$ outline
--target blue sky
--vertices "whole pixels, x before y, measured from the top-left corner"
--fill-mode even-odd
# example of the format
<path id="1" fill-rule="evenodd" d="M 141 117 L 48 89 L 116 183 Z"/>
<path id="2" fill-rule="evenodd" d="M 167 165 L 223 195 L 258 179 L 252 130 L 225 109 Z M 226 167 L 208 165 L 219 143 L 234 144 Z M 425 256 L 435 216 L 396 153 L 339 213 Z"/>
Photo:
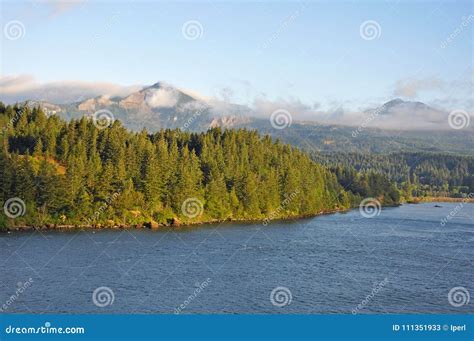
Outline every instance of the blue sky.
<path id="1" fill-rule="evenodd" d="M 118 2 L 94 1 L 71 3 L 2 1 L 1 75 L 11 77 L 26 75 L 38 83 L 66 81 L 109 82 L 123 85 L 144 84 L 166 81 L 179 87 L 195 91 L 205 96 L 226 96 L 233 102 L 249 104 L 257 97 L 298 101 L 311 106 L 329 107 L 335 105 L 362 107 L 398 97 L 425 101 L 443 106 L 462 105 L 472 109 L 473 32 L 472 1 L 397 1 L 251 2 L 180 2 L 122 1 Z M 20 21 L 25 29 L 20 39 L 12 40 L 5 38 L 5 26 L 13 20 Z M 186 39 L 182 32 L 183 24 L 191 20 L 197 21 L 202 27 L 201 35 L 195 40 Z M 368 41 L 361 36 L 360 25 L 367 20 L 376 21 L 376 38 Z M 446 39 L 454 34 L 447 44 Z"/>

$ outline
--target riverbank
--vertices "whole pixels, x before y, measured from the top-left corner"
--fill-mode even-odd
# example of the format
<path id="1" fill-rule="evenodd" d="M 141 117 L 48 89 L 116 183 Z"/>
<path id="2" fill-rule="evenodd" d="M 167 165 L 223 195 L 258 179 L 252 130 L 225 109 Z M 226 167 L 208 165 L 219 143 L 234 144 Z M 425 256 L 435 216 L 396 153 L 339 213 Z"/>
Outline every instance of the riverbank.
<path id="1" fill-rule="evenodd" d="M 70 231 L 87 229 L 94 230 L 110 229 L 114 230 L 119 229 L 143 229 L 154 230 L 170 228 L 183 228 L 195 226 L 214 224 L 218 224 L 226 222 L 233 223 L 245 223 L 254 224 L 259 223 L 266 226 L 275 221 L 287 221 L 311 218 L 319 216 L 345 212 L 359 207 L 357 206 L 353 207 L 322 211 L 313 214 L 282 217 L 275 217 L 267 216 L 254 219 L 244 218 L 211 219 L 191 221 L 182 221 L 177 218 L 171 219 L 169 223 L 164 224 L 153 221 L 146 222 L 138 224 L 122 224 L 113 222 L 108 224 L 45 224 L 40 226 L 36 225 L 23 225 L 7 227 L 0 231 L 0 232 L 15 231 L 32 231 L 36 230 L 45 231 L 51 230 L 64 231 Z M 417 197 L 399 204 L 400 205 L 385 205 L 382 207 L 394 207 L 406 204 L 435 203 L 440 203 L 444 202 L 448 203 L 465 202 L 474 203 L 474 197 L 459 198 L 443 197 Z"/>
<path id="2" fill-rule="evenodd" d="M 331 210 L 321 211 L 314 214 L 289 216 L 285 217 L 270 218 L 269 216 L 254 219 L 244 218 L 211 219 L 195 221 L 181 221 L 175 217 L 167 224 L 163 224 L 153 221 L 137 224 L 80 224 L 45 224 L 40 226 L 36 225 L 26 225 L 6 227 L 3 231 L 0 228 L 0 232 L 15 231 L 36 231 L 34 230 L 45 231 L 53 230 L 60 231 L 70 231 L 88 229 L 92 230 L 115 229 L 141 229 L 156 230 L 170 228 L 183 228 L 195 226 L 214 224 L 218 224 L 226 222 L 233 223 L 258 223 L 265 227 L 274 221 L 286 221 L 304 219 L 337 213 L 345 212 L 354 208 L 344 208 Z"/>

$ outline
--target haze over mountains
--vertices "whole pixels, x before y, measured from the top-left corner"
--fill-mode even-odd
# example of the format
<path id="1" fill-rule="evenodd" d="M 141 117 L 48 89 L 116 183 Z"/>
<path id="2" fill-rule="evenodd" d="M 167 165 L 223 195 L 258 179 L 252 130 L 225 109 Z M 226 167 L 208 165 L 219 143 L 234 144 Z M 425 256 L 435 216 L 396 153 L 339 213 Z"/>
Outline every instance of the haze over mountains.
<path id="1" fill-rule="evenodd" d="M 127 127 L 134 130 L 140 130 L 144 128 L 151 132 L 164 128 L 178 128 L 199 131 L 206 130 L 212 126 L 223 125 L 230 127 L 236 124 L 240 124 L 248 121 L 247 117 L 251 117 L 253 112 L 250 108 L 221 101 L 205 100 L 190 95 L 166 83 L 158 82 L 151 86 L 144 87 L 125 96 L 117 96 L 103 95 L 67 104 L 57 104 L 42 100 L 27 101 L 31 105 L 40 105 L 51 114 L 56 114 L 68 119 L 81 117 L 85 115 L 90 115 L 99 110 L 108 110 Z"/>
<path id="2" fill-rule="evenodd" d="M 137 91 L 132 91 L 125 95 L 116 96 L 107 94 L 85 98 L 83 94 L 74 101 L 63 104 L 57 103 L 46 98 L 27 98 L 34 104 L 38 102 L 47 109 L 66 117 L 77 117 L 104 109 L 109 110 L 126 125 L 133 129 L 140 129 L 144 127 L 151 131 L 162 128 L 178 128 L 187 123 L 185 128 L 196 130 L 205 129 L 212 125 L 220 124 L 230 126 L 249 122 L 242 117 L 254 118 L 269 118 L 273 110 L 283 109 L 289 112 L 293 121 L 316 122 L 320 123 L 353 126 L 375 127 L 388 129 L 413 130 L 450 129 L 447 119 L 449 111 L 454 109 L 443 110 L 429 106 L 421 102 L 407 101 L 397 98 L 382 104 L 378 107 L 361 110 L 349 110 L 341 108 L 327 112 L 308 108 L 303 105 L 296 109 L 294 105 L 281 103 L 276 102 L 271 105 L 262 105 L 256 108 L 231 103 L 227 101 L 191 94 L 163 82 L 158 82 L 153 85 L 144 87 Z M 187 122 L 192 116 L 194 121 Z M 411 124 L 406 125 L 408 118 Z M 62 96 L 68 98 L 72 96 Z"/>
<path id="3" fill-rule="evenodd" d="M 66 104 L 59 104 L 41 100 L 28 101 L 29 105 L 40 105 L 50 114 L 55 114 L 67 119 L 89 116 L 100 110 L 110 111 L 115 119 L 120 120 L 127 128 L 138 131 L 144 128 L 151 132 L 164 128 L 198 131 L 204 131 L 212 127 L 256 129 L 261 132 L 306 149 L 321 151 L 356 151 L 379 152 L 408 151 L 453 152 L 472 155 L 474 148 L 474 130 L 471 124 L 460 130 L 454 130 L 448 123 L 449 111 L 435 108 L 421 102 L 407 101 L 397 98 L 376 107 L 358 111 L 349 111 L 341 109 L 331 112 L 303 109 L 297 110 L 274 104 L 265 106 L 269 111 L 231 103 L 221 100 L 207 98 L 181 90 L 166 83 L 159 82 L 121 96 L 111 96 L 106 94 Z M 283 110 L 283 126 L 275 128 L 271 121 L 271 114 L 276 110 Z M 299 116 L 305 119 L 298 120 Z"/>

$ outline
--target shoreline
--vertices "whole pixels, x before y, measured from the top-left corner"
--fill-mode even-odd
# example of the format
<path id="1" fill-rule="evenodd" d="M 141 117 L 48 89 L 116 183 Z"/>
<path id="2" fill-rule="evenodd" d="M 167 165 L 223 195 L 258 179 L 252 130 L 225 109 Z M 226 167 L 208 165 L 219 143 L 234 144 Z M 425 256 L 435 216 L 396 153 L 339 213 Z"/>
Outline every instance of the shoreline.
<path id="1" fill-rule="evenodd" d="M 83 224 L 79 225 L 74 224 L 68 225 L 50 224 L 46 224 L 42 226 L 33 226 L 29 225 L 21 226 L 8 227 L 4 230 L 0 230 L 0 233 L 12 232 L 13 231 L 20 232 L 43 231 L 60 231 L 62 232 L 84 230 L 138 230 L 143 229 L 153 231 L 172 228 L 174 229 L 187 228 L 195 226 L 212 225 L 224 223 L 258 223 L 265 227 L 271 222 L 280 221 L 284 222 L 286 221 L 313 218 L 320 216 L 338 213 L 343 213 L 359 208 L 358 206 L 348 208 L 323 211 L 313 214 L 275 218 L 270 220 L 268 216 L 263 218 L 249 219 L 244 218 L 238 219 L 230 218 L 218 220 L 218 219 L 190 222 L 181 222 L 177 220 L 180 223 L 160 224 L 153 225 L 149 222 L 140 224 L 136 224 L 107 226 Z M 386 205 L 382 207 L 396 207 L 407 204 L 436 203 L 450 203 L 459 202 L 474 203 L 474 198 L 461 198 L 439 197 L 417 197 L 401 203 L 397 205 Z"/>
<path id="2" fill-rule="evenodd" d="M 29 225 L 21 226 L 8 227 L 4 230 L 0 230 L 0 233 L 5 232 L 10 232 L 14 231 L 19 232 L 44 231 L 64 231 L 91 230 L 141 230 L 141 229 L 153 231 L 172 228 L 174 229 L 187 228 L 195 226 L 210 225 L 225 223 L 258 223 L 265 227 L 271 222 L 278 221 L 285 221 L 305 219 L 310 218 L 337 213 L 346 212 L 357 207 L 352 207 L 352 208 L 323 211 L 313 214 L 292 216 L 269 219 L 268 216 L 262 218 L 250 219 L 243 218 L 239 219 L 230 218 L 218 220 L 218 219 L 190 222 L 179 222 L 179 224 L 169 223 L 171 224 L 158 224 L 151 227 L 151 223 L 133 224 L 124 225 L 124 224 L 109 226 L 101 226 L 85 224 L 77 225 L 73 224 L 69 225 L 50 224 L 46 224 L 42 226 L 33 226 Z"/>

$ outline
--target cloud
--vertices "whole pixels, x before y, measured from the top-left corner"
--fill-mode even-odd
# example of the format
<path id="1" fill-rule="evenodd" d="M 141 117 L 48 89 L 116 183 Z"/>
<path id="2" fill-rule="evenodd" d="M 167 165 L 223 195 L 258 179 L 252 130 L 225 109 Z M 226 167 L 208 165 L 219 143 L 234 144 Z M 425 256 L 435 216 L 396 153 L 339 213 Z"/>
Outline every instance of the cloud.
<path id="1" fill-rule="evenodd" d="M 447 112 L 434 109 L 430 107 L 419 108 L 417 109 L 412 105 L 413 101 L 408 104 L 404 105 L 403 104 L 396 107 L 387 109 L 383 106 L 370 110 L 366 112 L 360 113 L 360 118 L 359 125 L 364 125 L 368 127 L 401 130 L 412 130 L 441 129 L 448 128 Z"/>
<path id="2" fill-rule="evenodd" d="M 396 96 L 401 96 L 409 98 L 414 98 L 418 96 L 420 92 L 427 91 L 442 90 L 445 86 L 445 82 L 438 78 L 432 77 L 433 78 L 415 79 L 408 79 L 398 80 L 395 85 L 394 94 Z"/>
<path id="3" fill-rule="evenodd" d="M 277 110 L 283 109 L 289 112 L 292 116 L 293 120 L 316 120 L 321 119 L 324 114 L 323 112 L 315 110 L 313 106 L 308 105 L 304 103 L 299 99 L 295 98 L 285 99 L 280 98 L 276 100 L 270 100 L 265 97 L 259 97 L 254 100 L 252 107 L 255 111 L 256 116 L 266 118 L 270 117 L 273 112 Z"/>
<path id="4" fill-rule="evenodd" d="M 149 90 L 145 99 L 148 105 L 154 108 L 168 108 L 172 107 L 176 105 L 179 99 L 179 93 L 175 89 L 171 88 L 161 88 L 159 89 L 153 89 Z"/>
<path id="5" fill-rule="evenodd" d="M 0 93 L 12 93 L 24 91 L 30 88 L 35 79 L 29 75 L 21 75 L 19 76 L 4 76 L 0 78 Z"/>
<path id="6" fill-rule="evenodd" d="M 452 98 L 460 97 L 465 98 L 471 98 L 473 93 L 474 85 L 473 81 L 474 73 L 474 67 L 468 67 L 462 71 L 458 78 L 447 80 L 434 76 L 422 78 L 407 78 L 398 80 L 394 85 L 393 95 L 397 97 L 399 96 L 409 98 L 414 98 L 419 97 L 422 92 L 432 92 L 441 97 L 446 96 Z"/>
<path id="7" fill-rule="evenodd" d="M 143 86 L 123 86 L 110 83 L 96 82 L 64 81 L 41 83 L 37 82 L 31 75 L 21 75 L 17 76 L 0 76 L 0 100 L 6 103 L 13 103 L 28 100 L 46 101 L 57 104 L 69 103 L 82 101 L 86 99 L 102 95 L 117 96 L 125 96 L 135 91 L 140 90 Z"/>
<path id="8" fill-rule="evenodd" d="M 294 123 L 310 121 L 324 125 L 338 125 L 349 126 L 362 129 L 369 128 L 374 128 L 409 131 L 410 130 L 443 130 L 450 129 L 448 118 L 449 110 L 444 110 L 443 107 L 426 105 L 420 102 L 401 101 L 395 105 L 382 104 L 371 108 L 367 108 L 360 110 L 355 110 L 346 108 L 347 103 L 333 102 L 329 108 L 322 111 L 318 105 L 308 105 L 295 98 L 287 100 L 282 99 L 274 100 L 270 100 L 266 98 L 260 98 L 255 100 L 253 107 L 253 116 L 265 119 L 269 119 L 271 115 L 274 111 L 283 109 L 289 112 Z M 468 114 L 472 117 L 470 121 L 474 121 L 474 117 L 472 113 Z"/>
<path id="9" fill-rule="evenodd" d="M 206 96 L 194 90 L 186 88 L 177 88 L 178 90 L 191 97 L 202 102 L 206 102 L 212 101 L 212 98 L 208 96 Z"/>
<path id="10" fill-rule="evenodd" d="M 448 129 L 448 114 L 453 109 L 466 110 L 472 117 L 473 99 L 459 101 L 447 91 L 445 95 L 429 102 L 430 107 L 418 102 L 408 102 L 398 101 L 398 104 L 386 107 L 381 106 L 382 98 L 369 108 L 365 107 L 354 109 L 354 102 L 348 101 L 328 101 L 323 109 L 319 102 L 306 103 L 295 97 L 271 99 L 261 94 L 256 94 L 248 105 L 240 105 L 231 102 L 233 87 L 223 92 L 229 96 L 223 96 L 219 91 L 219 98 L 202 96 L 201 94 L 188 90 L 183 91 L 195 99 L 194 101 L 180 101 L 180 93 L 177 88 L 167 85 L 163 85 L 158 88 L 148 88 L 145 92 L 145 99 L 148 105 L 154 108 L 168 108 L 175 107 L 180 112 L 188 112 L 209 113 L 213 116 L 227 116 L 254 117 L 268 120 L 274 111 L 284 109 L 292 115 L 293 122 L 315 122 L 321 124 L 341 125 L 358 127 L 394 129 L 401 130 L 430 129 Z M 0 102 L 13 103 L 28 100 L 42 100 L 52 103 L 60 104 L 75 102 L 81 102 L 87 99 L 100 96 L 126 96 L 133 92 L 143 89 L 143 86 L 124 86 L 108 83 L 99 83 L 70 81 L 39 83 L 30 75 L 0 77 Z M 404 84 L 406 91 L 416 92 L 430 84 L 431 88 L 443 82 L 413 82 Z M 455 86 L 465 86 L 466 81 L 462 79 L 444 83 Z"/>
<path id="11" fill-rule="evenodd" d="M 183 104 L 178 107 L 178 111 L 180 112 L 189 113 L 189 112 L 202 114 L 203 113 L 209 109 L 209 107 L 205 102 L 197 101 L 191 101 Z"/>
<path id="12" fill-rule="evenodd" d="M 329 101 L 324 107 L 318 102 L 306 103 L 295 97 L 271 99 L 264 95 L 257 96 L 248 107 L 240 106 L 248 110 L 239 109 L 237 105 L 225 100 L 231 96 L 223 96 L 222 93 L 232 94 L 232 90 L 218 93 L 219 97 L 207 102 L 212 106 L 214 113 L 217 107 L 222 116 L 240 112 L 245 116 L 249 116 L 267 120 L 271 117 L 272 113 L 282 109 L 289 112 L 294 123 L 302 123 L 311 122 L 326 125 L 341 125 L 355 127 L 388 129 L 395 130 L 430 130 L 450 129 L 448 122 L 449 111 L 443 108 L 457 108 L 443 104 L 448 102 L 433 101 L 426 105 L 420 102 L 403 102 L 389 108 L 383 106 L 383 100 L 371 107 L 354 108 L 355 103 L 351 101 Z M 427 82 L 414 83 L 418 85 L 422 84 L 425 89 L 429 83 L 434 87 L 442 82 Z M 459 102 L 450 101 L 450 104 Z"/>
<path id="13" fill-rule="evenodd" d="M 260 97 L 265 95 L 256 90 L 253 85 L 249 81 L 240 79 L 234 79 L 222 84 L 216 85 L 211 89 L 211 96 L 213 100 L 231 103 L 240 103 L 246 105 L 251 105 L 255 98 Z"/>
<path id="14" fill-rule="evenodd" d="M 262 118 L 269 119 L 272 113 L 278 110 L 284 110 L 290 113 L 293 121 L 315 122 L 323 124 L 330 124 L 351 126 L 358 125 L 364 114 L 363 112 L 359 112 L 347 110 L 341 103 L 333 103 L 325 110 L 320 109 L 320 104 L 318 103 L 311 105 L 306 104 L 296 98 L 286 99 L 271 100 L 264 98 L 259 98 L 254 101 L 253 108 L 255 111 L 255 116 Z"/>

